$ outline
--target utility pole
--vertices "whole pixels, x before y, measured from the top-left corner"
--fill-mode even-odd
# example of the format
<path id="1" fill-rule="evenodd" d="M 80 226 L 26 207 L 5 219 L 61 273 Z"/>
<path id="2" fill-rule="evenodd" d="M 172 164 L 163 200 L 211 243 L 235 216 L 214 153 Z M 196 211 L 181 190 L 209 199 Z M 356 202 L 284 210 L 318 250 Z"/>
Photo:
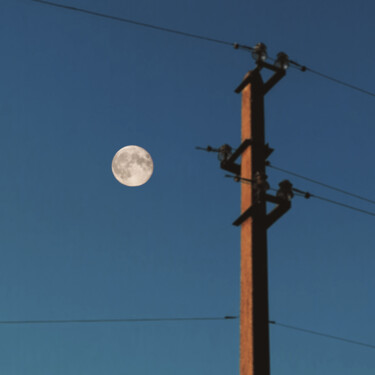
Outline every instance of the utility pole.
<path id="1" fill-rule="evenodd" d="M 221 163 L 221 168 L 234 174 L 235 181 L 242 182 L 241 189 L 241 216 L 232 223 L 236 226 L 241 226 L 241 275 L 240 279 L 241 289 L 240 314 L 240 375 L 270 375 L 269 325 L 268 294 L 267 229 L 292 207 L 290 201 L 293 196 L 292 184 L 287 180 L 280 182 L 278 191 L 275 196 L 267 193 L 270 187 L 267 181 L 266 171 L 267 159 L 273 151 L 265 142 L 264 107 L 264 97 L 272 87 L 284 77 L 290 61 L 285 53 L 280 52 L 274 65 L 267 63 L 266 45 L 259 43 L 252 49 L 252 55 L 256 63 L 256 68 L 248 73 L 234 92 L 242 93 L 241 128 L 241 144 L 233 153 L 231 147 L 226 144 L 216 149 L 210 146 L 206 148 L 197 147 L 197 149 L 217 152 Z M 264 83 L 260 73 L 263 68 L 273 72 L 270 78 Z M 274 209 L 267 213 L 266 202 L 275 204 Z M 241 156 L 241 164 L 235 162 Z"/>
<path id="2" fill-rule="evenodd" d="M 241 188 L 241 213 L 245 213 L 250 207 L 254 208 L 251 216 L 241 223 L 241 276 L 240 280 L 241 290 L 240 315 L 240 375 L 260 374 L 265 375 L 270 374 L 269 355 L 268 296 L 267 249 L 267 236 L 265 223 L 266 211 L 266 201 L 255 196 L 261 192 L 254 192 L 255 183 L 248 184 L 242 183 Z M 255 174 L 265 181 L 265 160 L 264 109 L 264 100 L 262 91 L 263 83 L 259 71 L 250 72 L 252 76 L 251 82 L 242 91 L 242 124 L 241 128 L 242 140 L 250 139 L 252 144 L 242 153 L 241 170 L 241 177 L 255 182 Z"/>
<path id="3" fill-rule="evenodd" d="M 274 66 L 266 63 L 266 47 L 260 42 L 252 51 L 257 65 L 255 69 L 249 72 L 235 91 L 242 94 L 242 141 L 241 145 L 234 153 L 222 158 L 221 167 L 235 174 L 237 180 L 242 182 L 241 187 L 241 215 L 233 224 L 241 227 L 241 276 L 240 280 L 241 288 L 240 315 L 240 375 L 270 375 L 268 284 L 267 239 L 267 229 L 291 207 L 290 200 L 293 196 L 291 184 L 287 180 L 279 184 L 280 188 L 275 196 L 267 194 L 268 187 L 266 172 L 266 160 L 273 150 L 265 143 L 264 114 L 264 96 L 285 74 L 288 58 L 284 53 L 279 53 L 278 58 Z M 260 72 L 263 67 L 274 72 L 267 82 L 263 82 Z M 275 208 L 267 215 L 266 202 L 271 202 L 276 204 Z M 235 160 L 241 155 L 241 164 L 236 164 Z"/>

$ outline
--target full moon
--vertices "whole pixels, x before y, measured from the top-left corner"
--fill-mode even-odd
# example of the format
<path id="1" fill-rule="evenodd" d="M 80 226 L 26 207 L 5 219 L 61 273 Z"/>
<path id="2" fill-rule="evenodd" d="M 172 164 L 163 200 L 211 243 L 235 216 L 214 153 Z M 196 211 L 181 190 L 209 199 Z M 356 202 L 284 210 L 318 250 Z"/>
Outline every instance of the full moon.
<path id="1" fill-rule="evenodd" d="M 145 184 L 150 178 L 153 172 L 153 162 L 149 153 L 144 149 L 138 146 L 131 145 L 121 148 L 115 155 L 112 162 L 112 171 L 115 178 L 122 184 L 129 186 L 139 186 Z"/>

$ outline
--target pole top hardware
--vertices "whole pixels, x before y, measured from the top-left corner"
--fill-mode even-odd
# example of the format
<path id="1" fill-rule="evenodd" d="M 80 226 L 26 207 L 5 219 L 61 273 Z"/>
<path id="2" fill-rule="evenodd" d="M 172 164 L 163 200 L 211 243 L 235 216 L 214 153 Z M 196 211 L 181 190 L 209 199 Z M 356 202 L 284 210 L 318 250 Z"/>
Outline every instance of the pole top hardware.
<path id="1" fill-rule="evenodd" d="M 267 144 L 263 145 L 255 143 L 250 139 L 247 139 L 241 143 L 241 144 L 233 153 L 231 145 L 225 144 L 217 148 L 210 146 L 205 147 L 196 146 L 195 149 L 208 152 L 214 152 L 218 153 L 218 159 L 220 160 L 220 164 L 221 168 L 234 174 L 238 176 L 241 174 L 241 165 L 235 162 L 250 145 L 253 147 L 264 147 L 264 156 L 266 160 L 272 153 L 275 150 Z"/>
<path id="2" fill-rule="evenodd" d="M 279 188 L 276 194 L 276 196 L 287 201 L 290 201 L 294 195 L 293 191 L 293 187 L 290 181 L 288 180 L 283 180 L 283 181 L 279 183 Z"/>
<path id="3" fill-rule="evenodd" d="M 279 52 L 277 55 L 277 58 L 274 65 L 278 68 L 280 69 L 284 69 L 284 70 L 288 69 L 290 63 L 289 58 L 287 54 L 283 52 Z"/>
<path id="4" fill-rule="evenodd" d="M 257 65 L 263 63 L 261 62 L 265 62 L 268 56 L 267 55 L 267 48 L 265 44 L 260 42 L 261 43 L 257 43 L 255 47 L 253 47 L 252 54 L 252 56 L 255 61 Z"/>
<path id="5" fill-rule="evenodd" d="M 230 158 L 232 155 L 232 148 L 230 145 L 227 144 L 221 145 L 218 150 L 218 158 L 221 162 L 225 162 L 230 159 Z"/>
<path id="6" fill-rule="evenodd" d="M 264 145 L 258 144 L 254 142 L 250 139 L 245 139 L 241 144 L 230 156 L 230 157 L 221 161 L 221 168 L 234 174 L 238 176 L 241 174 L 241 168 L 240 164 L 236 163 L 236 161 L 249 146 L 256 147 L 264 147 L 264 156 L 266 160 L 274 150 L 268 144 Z"/>
<path id="7" fill-rule="evenodd" d="M 235 90 L 236 93 L 240 93 L 248 84 L 252 83 L 255 78 L 259 76 L 261 69 L 265 68 L 274 72 L 274 73 L 271 77 L 263 86 L 262 94 L 265 95 L 281 78 L 285 76 L 286 70 L 291 62 L 287 54 L 283 52 L 279 52 L 275 61 L 274 65 L 270 64 L 266 62 L 267 58 L 267 49 L 266 45 L 262 43 L 258 43 L 252 50 L 252 56 L 256 64 L 256 68 L 248 73 L 245 77 L 241 83 Z"/>
<path id="8" fill-rule="evenodd" d="M 266 175 L 256 172 L 253 180 L 248 179 L 237 176 L 227 176 L 229 177 L 233 177 L 235 182 L 241 182 L 252 183 L 254 188 L 254 204 L 241 214 L 233 223 L 234 226 L 239 226 L 256 212 L 256 207 L 264 201 L 276 204 L 276 207 L 265 216 L 265 225 L 267 229 L 271 226 L 291 208 L 291 200 L 294 195 L 292 191 L 296 191 L 288 180 L 285 180 L 279 183 L 279 188 L 275 196 L 265 193 L 269 188 Z"/>
<path id="9" fill-rule="evenodd" d="M 232 154 L 232 147 L 226 143 L 218 148 L 215 148 L 211 146 L 208 146 L 205 148 L 198 146 L 194 147 L 198 150 L 200 150 L 210 152 L 214 152 L 218 153 L 218 158 L 220 162 L 226 162 L 231 158 Z"/>

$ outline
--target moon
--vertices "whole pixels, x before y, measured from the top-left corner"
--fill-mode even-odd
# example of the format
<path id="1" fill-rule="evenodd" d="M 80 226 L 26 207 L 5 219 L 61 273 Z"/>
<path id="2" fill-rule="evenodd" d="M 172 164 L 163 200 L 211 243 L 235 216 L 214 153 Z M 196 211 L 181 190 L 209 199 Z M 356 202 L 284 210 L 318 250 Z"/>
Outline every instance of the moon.
<path id="1" fill-rule="evenodd" d="M 145 184 L 150 178 L 153 172 L 153 161 L 149 153 L 141 147 L 133 145 L 122 147 L 115 155 L 112 162 L 112 171 L 114 176 L 121 184 L 133 187 Z"/>

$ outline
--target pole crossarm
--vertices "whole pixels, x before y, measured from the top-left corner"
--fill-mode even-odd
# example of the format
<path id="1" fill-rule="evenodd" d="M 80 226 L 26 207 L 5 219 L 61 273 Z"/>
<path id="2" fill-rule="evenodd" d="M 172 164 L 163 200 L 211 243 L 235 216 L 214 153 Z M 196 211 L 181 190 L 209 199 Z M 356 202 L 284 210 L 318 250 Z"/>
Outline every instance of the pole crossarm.
<path id="1" fill-rule="evenodd" d="M 220 165 L 222 169 L 226 170 L 239 176 L 241 172 L 241 168 L 240 164 L 235 163 L 235 162 L 241 155 L 251 144 L 251 139 L 245 139 L 241 144 L 229 158 L 222 161 Z"/>
<path id="2" fill-rule="evenodd" d="M 251 83 L 252 80 L 255 75 L 258 75 L 261 69 L 262 68 L 258 66 L 258 67 L 248 73 L 240 84 L 235 90 L 235 93 L 241 93 L 244 88 Z"/>
<path id="3" fill-rule="evenodd" d="M 267 229 L 271 226 L 288 211 L 291 207 L 291 202 L 289 201 L 284 201 L 283 203 L 278 205 L 267 215 L 266 220 L 266 227 Z"/>
<path id="4" fill-rule="evenodd" d="M 220 164 L 221 168 L 225 170 L 235 174 L 239 176 L 241 172 L 241 165 L 235 162 L 245 151 L 250 146 L 255 148 L 260 147 L 264 148 L 264 152 L 266 159 L 270 156 L 274 149 L 267 144 L 266 145 L 262 144 L 258 144 L 250 139 L 245 139 L 241 144 L 228 159 L 224 159 Z"/>
<path id="5" fill-rule="evenodd" d="M 251 84 L 254 77 L 259 74 L 262 68 L 266 68 L 273 71 L 274 73 L 269 79 L 269 80 L 262 85 L 263 87 L 260 94 L 264 95 L 268 93 L 272 87 L 276 85 L 286 74 L 285 69 L 279 68 L 273 65 L 261 61 L 256 68 L 248 73 L 240 84 L 235 90 L 235 93 L 241 93 L 244 88 L 248 85 Z"/>
<path id="6" fill-rule="evenodd" d="M 264 84 L 263 89 L 263 95 L 267 94 L 269 90 L 273 88 L 285 75 L 285 70 L 279 70 Z"/>
<path id="7" fill-rule="evenodd" d="M 276 203 L 277 205 L 271 212 L 266 215 L 265 220 L 265 225 L 267 229 L 286 213 L 291 207 L 291 202 L 279 197 L 266 194 L 264 199 L 268 202 Z M 255 211 L 254 206 L 251 206 L 236 219 L 233 223 L 234 226 L 240 226 L 246 220 L 253 215 Z"/>

